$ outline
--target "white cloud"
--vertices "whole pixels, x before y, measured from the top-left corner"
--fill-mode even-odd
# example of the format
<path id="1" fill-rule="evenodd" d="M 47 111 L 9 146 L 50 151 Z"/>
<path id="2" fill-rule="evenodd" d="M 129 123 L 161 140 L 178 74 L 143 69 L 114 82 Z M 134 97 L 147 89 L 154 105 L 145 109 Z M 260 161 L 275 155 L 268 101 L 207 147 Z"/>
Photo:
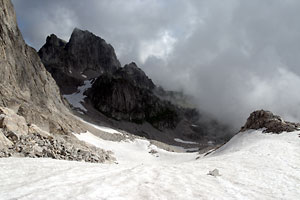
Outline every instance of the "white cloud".
<path id="1" fill-rule="evenodd" d="M 167 31 L 165 31 L 159 35 L 158 39 L 154 40 L 144 41 L 141 42 L 140 47 L 140 54 L 139 58 L 143 65 L 149 57 L 155 57 L 161 59 L 167 59 L 168 56 L 172 51 L 176 42 L 176 39 L 170 35 L 171 34 Z"/>
<path id="2" fill-rule="evenodd" d="M 114 46 L 123 65 L 133 60 L 137 62 L 154 81 L 170 89 L 182 89 L 196 97 L 199 108 L 236 127 L 240 127 L 253 109 L 264 108 L 272 110 L 288 118 L 300 121 L 300 114 L 299 105 L 300 95 L 298 91 L 300 70 L 300 33 L 300 1 L 294 0 L 285 1 L 279 0 L 253 0 L 249 1 L 233 0 L 224 1 L 214 0 L 189 0 L 185 1 L 177 0 L 117 0 L 113 1 L 101 0 L 74 1 L 60 0 L 14 0 L 21 29 L 28 42 L 38 48 L 43 44 L 47 35 L 54 33 L 65 39 L 71 34 L 72 26 L 87 29 L 102 37 Z"/>

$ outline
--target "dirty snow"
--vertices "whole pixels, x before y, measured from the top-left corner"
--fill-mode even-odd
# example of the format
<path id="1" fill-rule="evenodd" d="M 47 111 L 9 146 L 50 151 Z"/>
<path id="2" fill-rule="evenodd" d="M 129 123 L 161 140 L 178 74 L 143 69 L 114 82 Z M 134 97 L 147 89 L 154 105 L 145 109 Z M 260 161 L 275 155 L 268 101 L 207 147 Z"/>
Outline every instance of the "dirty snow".
<path id="1" fill-rule="evenodd" d="M 185 141 L 178 138 L 173 139 L 177 142 L 187 144 L 198 144 L 198 143 L 190 141 Z"/>
<path id="2" fill-rule="evenodd" d="M 75 116 L 77 119 L 97 129 L 104 132 L 112 134 L 116 134 L 123 135 L 121 132 L 116 130 L 109 127 L 104 126 L 100 126 L 86 121 L 81 118 Z"/>
<path id="3" fill-rule="evenodd" d="M 119 143 L 102 140 L 88 132 L 76 136 L 80 139 L 100 147 L 114 151 L 119 164 L 95 164 L 80 162 L 61 161 L 49 159 L 7 158 L 0 159 L 0 199 L 100 199 L 171 199 L 198 199 L 293 199 L 298 200 L 300 196 L 300 143 L 299 132 L 285 133 L 279 135 L 264 134 L 260 131 L 248 131 L 237 135 L 225 145 L 206 157 L 195 154 L 166 152 L 152 145 L 146 140 L 123 141 Z M 206 174 L 217 168 L 221 176 L 214 177 Z M 158 152 L 153 154 L 148 152 L 153 149 Z"/>
<path id="4" fill-rule="evenodd" d="M 87 111 L 85 107 L 81 104 L 84 102 L 84 98 L 87 97 L 83 94 L 87 89 L 91 88 L 92 84 L 92 80 L 86 80 L 83 85 L 78 87 L 77 92 L 69 95 L 63 95 L 72 106 L 86 112 Z"/>

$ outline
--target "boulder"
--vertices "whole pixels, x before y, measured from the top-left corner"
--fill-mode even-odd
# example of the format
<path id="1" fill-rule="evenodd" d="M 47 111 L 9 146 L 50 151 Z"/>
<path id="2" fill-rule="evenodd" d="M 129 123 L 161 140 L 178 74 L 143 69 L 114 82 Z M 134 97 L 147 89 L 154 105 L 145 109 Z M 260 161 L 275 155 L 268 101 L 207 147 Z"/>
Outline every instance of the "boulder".
<path id="1" fill-rule="evenodd" d="M 215 176 L 213 177 L 221 176 L 218 169 L 213 169 L 215 170 L 209 171 L 210 172 L 206 175 Z"/>
<path id="2" fill-rule="evenodd" d="M 28 127 L 25 118 L 16 114 L 13 110 L 7 109 L 9 108 L 0 107 L 0 128 L 4 129 L 7 132 L 13 132 L 17 135 L 28 134 Z"/>

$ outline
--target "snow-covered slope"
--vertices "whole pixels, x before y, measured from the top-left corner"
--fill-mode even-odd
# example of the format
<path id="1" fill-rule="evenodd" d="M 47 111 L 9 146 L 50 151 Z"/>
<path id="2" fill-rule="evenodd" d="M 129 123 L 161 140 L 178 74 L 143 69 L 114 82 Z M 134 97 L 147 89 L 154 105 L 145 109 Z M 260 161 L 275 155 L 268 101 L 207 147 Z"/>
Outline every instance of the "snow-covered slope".
<path id="1" fill-rule="evenodd" d="M 62 161 L 46 159 L 36 159 L 14 158 L 0 159 L 0 199 L 152 199 L 261 199 L 300 199 L 300 143 L 299 132 L 284 133 L 279 135 L 264 134 L 260 131 L 248 131 L 237 135 L 228 143 L 210 155 L 196 159 L 200 155 L 184 153 L 172 153 L 161 150 L 144 140 L 126 141 L 119 143 L 106 141 L 98 138 L 87 132 L 79 135 L 79 139 L 92 143 L 105 149 L 114 151 L 120 164 L 97 164 Z M 220 171 L 221 176 L 214 177 L 206 174 L 216 168 Z"/>

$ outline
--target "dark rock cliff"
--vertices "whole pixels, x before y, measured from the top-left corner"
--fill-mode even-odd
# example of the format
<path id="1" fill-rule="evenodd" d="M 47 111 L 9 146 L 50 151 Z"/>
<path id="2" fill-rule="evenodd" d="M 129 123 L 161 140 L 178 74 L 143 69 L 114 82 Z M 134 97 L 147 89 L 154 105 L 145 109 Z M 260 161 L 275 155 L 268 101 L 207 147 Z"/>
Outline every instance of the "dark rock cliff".
<path id="1" fill-rule="evenodd" d="M 138 86 L 143 82 L 136 82 L 135 79 L 130 79 L 130 76 L 117 76 L 106 74 L 99 76 L 91 88 L 86 93 L 87 95 L 96 109 L 110 117 L 119 120 L 125 120 L 137 123 L 142 123 L 146 121 L 148 122 L 158 129 L 169 128 L 175 128 L 179 120 L 178 109 L 169 102 L 160 100 L 159 98 L 154 95 L 150 89 L 148 89 L 148 85 Z"/>
<path id="2" fill-rule="evenodd" d="M 96 36 L 88 31 L 85 31 L 75 28 L 68 42 L 63 41 L 53 34 L 47 37 L 45 45 L 38 52 L 47 70 L 50 72 L 60 88 L 63 94 L 75 92 L 77 87 L 83 84 L 83 81 L 88 79 L 95 78 L 104 73 L 113 73 L 120 67 L 120 63 L 117 58 L 113 47 L 100 37 Z"/>

